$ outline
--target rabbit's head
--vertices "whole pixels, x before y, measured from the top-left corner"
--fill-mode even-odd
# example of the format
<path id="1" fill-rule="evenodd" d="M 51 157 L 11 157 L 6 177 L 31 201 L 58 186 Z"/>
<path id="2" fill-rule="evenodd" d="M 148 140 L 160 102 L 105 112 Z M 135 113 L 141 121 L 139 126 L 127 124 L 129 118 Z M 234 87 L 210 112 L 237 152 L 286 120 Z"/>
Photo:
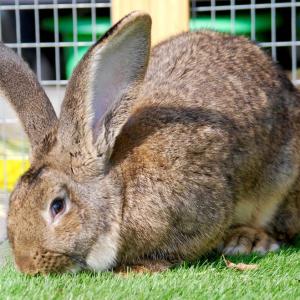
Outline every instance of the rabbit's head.
<path id="1" fill-rule="evenodd" d="M 115 141 L 129 117 L 147 68 L 150 49 L 151 18 L 147 15 L 139 12 L 134 12 L 124 18 L 105 34 L 87 53 L 75 69 L 67 87 L 59 119 L 56 115 L 45 93 L 28 67 L 15 53 L 4 46 L 0 44 L 0 92 L 11 103 L 18 115 L 31 144 L 31 167 L 20 179 L 11 195 L 8 216 L 8 235 L 17 267 L 23 272 L 31 274 L 66 271 L 84 267 L 93 267 L 93 263 L 89 261 L 91 249 L 96 242 L 103 241 L 97 249 L 103 256 L 97 266 L 103 269 L 112 267 L 116 258 L 116 249 L 118 241 L 119 220 L 118 191 L 120 184 L 110 165 L 110 157 L 114 147 Z"/>

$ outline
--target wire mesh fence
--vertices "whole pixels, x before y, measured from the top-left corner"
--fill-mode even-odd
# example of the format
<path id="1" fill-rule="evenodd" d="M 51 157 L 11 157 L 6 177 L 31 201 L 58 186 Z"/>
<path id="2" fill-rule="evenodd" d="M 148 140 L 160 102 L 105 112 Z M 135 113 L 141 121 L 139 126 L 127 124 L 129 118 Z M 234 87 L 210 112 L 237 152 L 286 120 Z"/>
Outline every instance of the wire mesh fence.
<path id="1" fill-rule="evenodd" d="M 57 112 L 64 93 L 64 88 L 72 72 L 73 68 L 86 51 L 111 25 L 111 1 L 107 0 L 0 0 L 0 40 L 13 49 L 27 61 L 44 87 Z M 279 62 L 289 75 L 295 84 L 300 84 L 300 72 L 298 72 L 298 64 L 300 60 L 300 2 L 295 0 L 288 1 L 282 0 L 261 1 L 257 0 L 212 0 L 208 1 L 198 0 L 190 0 L 190 30 L 197 30 L 203 27 L 247 36 L 256 41 L 270 53 L 275 60 Z M 20 174 L 28 167 L 28 144 L 14 113 L 3 99 L 0 99 L 0 197 L 7 194 Z"/>
<path id="2" fill-rule="evenodd" d="M 297 72 L 297 63 L 300 59 L 300 1 L 294 0 L 291 1 L 277 0 L 262 1 L 258 0 L 235 0 L 219 1 L 215 0 L 207 1 L 191 0 L 191 28 L 196 29 L 203 27 L 229 32 L 233 34 L 241 34 L 247 36 L 257 42 L 271 54 L 274 60 L 279 62 L 287 71 L 295 85 L 300 85 L 300 73 Z"/>

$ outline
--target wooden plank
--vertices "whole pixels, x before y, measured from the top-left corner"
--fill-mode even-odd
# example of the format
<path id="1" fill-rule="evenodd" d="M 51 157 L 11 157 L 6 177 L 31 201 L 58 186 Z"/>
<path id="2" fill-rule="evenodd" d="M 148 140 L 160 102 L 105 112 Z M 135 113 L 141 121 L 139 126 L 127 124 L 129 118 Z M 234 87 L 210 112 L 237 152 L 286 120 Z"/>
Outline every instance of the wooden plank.
<path id="1" fill-rule="evenodd" d="M 124 16 L 132 11 L 137 10 L 141 10 L 147 12 L 151 15 L 153 24 L 152 27 L 152 44 L 154 45 L 163 40 L 173 35 L 189 30 L 189 0 L 112 0 L 112 22 L 115 23 Z"/>

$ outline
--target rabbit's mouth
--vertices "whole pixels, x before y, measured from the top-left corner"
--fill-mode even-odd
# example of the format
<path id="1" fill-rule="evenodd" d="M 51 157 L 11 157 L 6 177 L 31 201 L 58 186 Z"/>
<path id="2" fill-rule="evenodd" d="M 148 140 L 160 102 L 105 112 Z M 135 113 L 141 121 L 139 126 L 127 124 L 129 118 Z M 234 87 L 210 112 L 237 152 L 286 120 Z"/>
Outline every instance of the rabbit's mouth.
<path id="1" fill-rule="evenodd" d="M 20 253 L 15 256 L 15 262 L 18 269 L 22 272 L 29 275 L 46 274 L 51 273 L 74 272 L 81 270 L 85 266 L 85 262 L 81 259 L 76 257 L 48 251 L 38 251 L 38 250 L 31 253 Z"/>

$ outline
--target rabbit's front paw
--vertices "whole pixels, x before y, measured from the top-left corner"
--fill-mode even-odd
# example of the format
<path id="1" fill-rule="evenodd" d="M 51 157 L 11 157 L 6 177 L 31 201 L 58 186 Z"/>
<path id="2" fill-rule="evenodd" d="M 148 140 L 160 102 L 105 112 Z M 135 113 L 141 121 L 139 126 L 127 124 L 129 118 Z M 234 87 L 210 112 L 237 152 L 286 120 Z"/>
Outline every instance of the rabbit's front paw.
<path id="1" fill-rule="evenodd" d="M 245 226 L 241 226 L 231 230 L 225 240 L 222 250 L 223 253 L 229 255 L 245 254 L 256 253 L 263 255 L 268 252 L 277 251 L 279 248 L 279 243 L 267 234 L 264 230 Z"/>
<path id="2" fill-rule="evenodd" d="M 121 275 L 126 275 L 129 273 L 156 273 L 163 272 L 169 269 L 172 265 L 173 264 L 169 262 L 164 260 L 142 260 L 134 264 L 127 266 L 123 265 L 118 267 L 114 269 L 114 272 Z"/>

